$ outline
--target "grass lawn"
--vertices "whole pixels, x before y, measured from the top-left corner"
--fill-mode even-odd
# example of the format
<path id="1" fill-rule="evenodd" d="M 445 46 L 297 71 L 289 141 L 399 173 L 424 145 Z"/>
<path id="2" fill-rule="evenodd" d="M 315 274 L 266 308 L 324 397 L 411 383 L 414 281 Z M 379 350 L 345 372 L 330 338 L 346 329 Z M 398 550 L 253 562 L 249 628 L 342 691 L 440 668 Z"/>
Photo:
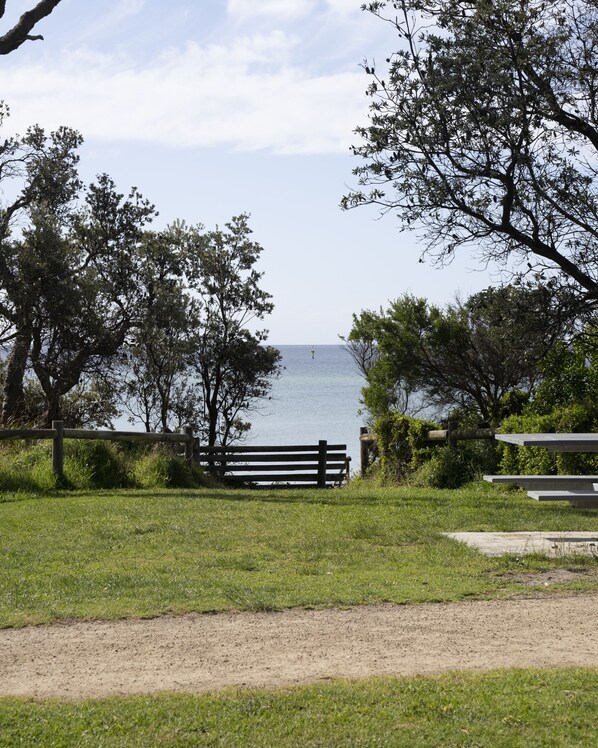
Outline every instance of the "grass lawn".
<path id="1" fill-rule="evenodd" d="M 0 746 L 104 746 L 252 746 L 397 746 L 403 747 L 458 746 L 502 748 L 595 747 L 598 716 L 598 672 L 591 670 L 536 671 L 516 670 L 478 674 L 452 674 L 436 677 L 347 681 L 276 691 L 229 691 L 208 695 L 164 695 L 77 702 L 33 702 L 16 699 L 0 699 Z"/>
<path id="2" fill-rule="evenodd" d="M 550 594 L 557 589 L 598 589 L 598 559 L 575 557 L 548 560 L 539 556 L 490 558 L 441 536 L 442 531 L 598 530 L 598 511 L 576 511 L 565 505 L 536 504 L 521 493 L 502 491 L 486 484 L 453 491 L 422 489 L 380 489 L 361 485 L 340 490 L 163 490 L 65 493 L 49 495 L 4 494 L 0 499 L 0 627 L 9 627 L 72 618 L 148 617 L 170 612 L 279 609 L 294 606 L 344 606 L 385 601 L 411 603 L 514 596 L 532 591 Z M 572 581 L 550 585 L 525 583 L 529 573 L 558 567 L 587 571 Z"/>

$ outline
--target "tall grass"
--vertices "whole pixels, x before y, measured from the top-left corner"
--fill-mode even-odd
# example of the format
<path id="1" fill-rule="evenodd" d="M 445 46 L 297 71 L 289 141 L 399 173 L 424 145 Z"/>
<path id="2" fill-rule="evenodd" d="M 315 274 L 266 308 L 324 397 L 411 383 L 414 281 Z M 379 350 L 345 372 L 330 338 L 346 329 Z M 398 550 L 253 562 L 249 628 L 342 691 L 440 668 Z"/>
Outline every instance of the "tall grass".
<path id="1" fill-rule="evenodd" d="M 52 473 L 51 444 L 47 442 L 27 443 L 23 441 L 7 442 L 0 445 L 0 492 L 45 492 L 60 489 L 90 490 L 97 489 L 138 488 L 200 487 L 212 484 L 199 468 L 190 468 L 168 448 L 147 447 L 136 443 L 77 440 L 66 440 L 65 444 L 64 477 L 60 480 Z"/>

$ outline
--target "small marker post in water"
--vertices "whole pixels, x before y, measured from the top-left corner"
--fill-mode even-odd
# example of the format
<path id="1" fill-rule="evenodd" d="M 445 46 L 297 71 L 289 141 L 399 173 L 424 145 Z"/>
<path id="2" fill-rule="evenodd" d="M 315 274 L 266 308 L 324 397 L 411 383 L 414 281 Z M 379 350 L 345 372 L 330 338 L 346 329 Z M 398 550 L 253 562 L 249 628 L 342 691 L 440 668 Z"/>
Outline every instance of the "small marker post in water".
<path id="1" fill-rule="evenodd" d="M 315 357 L 315 349 L 312 345 L 311 354 L 311 358 L 314 359 Z"/>

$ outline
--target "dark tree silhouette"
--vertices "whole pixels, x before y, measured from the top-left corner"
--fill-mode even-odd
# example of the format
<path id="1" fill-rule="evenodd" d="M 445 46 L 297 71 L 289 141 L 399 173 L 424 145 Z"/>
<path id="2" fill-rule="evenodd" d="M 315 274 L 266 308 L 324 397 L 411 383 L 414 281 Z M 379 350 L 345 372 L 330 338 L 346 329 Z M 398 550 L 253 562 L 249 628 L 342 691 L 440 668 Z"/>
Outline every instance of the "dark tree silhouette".
<path id="1" fill-rule="evenodd" d="M 10 30 L 0 37 L 0 54 L 5 55 L 14 51 L 27 41 L 43 40 L 43 36 L 38 34 L 31 34 L 31 32 L 39 21 L 52 13 L 61 0 L 41 0 L 31 9 L 22 14 L 16 24 Z M 6 0 L 0 0 L 0 19 L 4 17 L 6 10 Z"/>

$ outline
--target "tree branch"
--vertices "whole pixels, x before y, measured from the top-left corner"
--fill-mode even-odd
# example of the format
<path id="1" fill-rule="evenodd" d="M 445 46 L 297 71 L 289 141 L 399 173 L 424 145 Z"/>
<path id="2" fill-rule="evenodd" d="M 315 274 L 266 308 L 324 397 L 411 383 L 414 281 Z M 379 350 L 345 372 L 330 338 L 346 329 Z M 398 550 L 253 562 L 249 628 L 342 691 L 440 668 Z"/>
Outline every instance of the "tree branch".
<path id="1" fill-rule="evenodd" d="M 31 35 L 30 33 L 36 24 L 51 13 L 61 0 L 41 0 L 34 8 L 22 14 L 15 26 L 4 35 L 0 37 L 0 55 L 5 55 L 14 51 L 26 41 L 31 40 L 43 40 L 43 36 L 39 35 Z M 5 12 L 6 0 L 0 0 L 0 18 L 4 16 Z"/>

